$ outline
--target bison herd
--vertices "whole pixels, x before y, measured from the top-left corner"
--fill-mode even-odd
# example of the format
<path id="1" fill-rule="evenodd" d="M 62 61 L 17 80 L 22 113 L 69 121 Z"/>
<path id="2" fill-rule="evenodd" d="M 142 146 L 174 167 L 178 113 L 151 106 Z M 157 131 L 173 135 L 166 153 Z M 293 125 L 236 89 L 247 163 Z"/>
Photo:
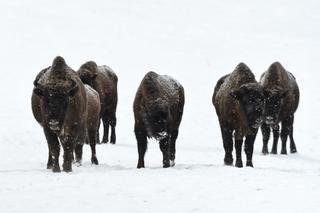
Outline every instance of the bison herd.
<path id="1" fill-rule="evenodd" d="M 62 57 L 58 56 L 53 60 L 52 65 L 40 71 L 33 82 L 34 86 L 31 102 L 34 117 L 43 129 L 49 150 L 47 168 L 55 172 L 60 172 L 59 158 L 61 145 L 64 151 L 62 169 L 66 172 L 72 171 L 72 164 L 81 165 L 83 144 L 89 144 L 91 148 L 91 162 L 97 165 L 96 144 L 109 142 L 115 145 L 116 141 L 116 111 L 118 98 L 117 89 L 118 78 L 111 68 L 104 65 L 99 66 L 93 61 L 86 62 L 76 71 L 69 67 Z M 295 77 L 278 62 L 274 62 L 262 75 L 259 83 L 248 66 L 243 63 L 238 64 L 233 72 L 220 78 L 216 84 L 212 98 L 212 102 L 218 116 L 225 153 L 224 161 L 225 165 L 233 165 L 233 146 L 235 147 L 236 153 L 235 167 L 243 167 L 242 156 L 242 146 L 244 141 L 244 149 L 246 156 L 246 166 L 253 167 L 252 159 L 255 139 L 260 126 L 263 138 L 263 146 L 262 153 L 269 153 L 268 145 L 271 129 L 273 133 L 273 145 L 270 153 L 277 154 L 277 146 L 280 135 L 282 143 L 281 154 L 287 154 L 286 144 L 288 136 L 290 137 L 290 153 L 298 152 L 293 138 L 293 130 L 294 114 L 298 107 L 299 99 L 299 89 Z M 137 168 L 145 167 L 144 158 L 147 148 L 148 138 L 153 138 L 159 141 L 160 149 L 163 155 L 163 168 L 170 167 L 175 165 L 176 142 L 183 113 L 185 99 L 183 86 L 177 81 L 169 76 L 148 72 L 141 81 L 134 100 L 133 107 L 135 121 L 134 128 L 138 150 L 138 161 Z M 99 129 L 101 120 L 104 128 L 103 136 L 101 143 L 99 137 Z M 111 129 L 111 135 L 109 141 L 109 129 Z M 281 122 L 281 132 L 279 126 Z"/>

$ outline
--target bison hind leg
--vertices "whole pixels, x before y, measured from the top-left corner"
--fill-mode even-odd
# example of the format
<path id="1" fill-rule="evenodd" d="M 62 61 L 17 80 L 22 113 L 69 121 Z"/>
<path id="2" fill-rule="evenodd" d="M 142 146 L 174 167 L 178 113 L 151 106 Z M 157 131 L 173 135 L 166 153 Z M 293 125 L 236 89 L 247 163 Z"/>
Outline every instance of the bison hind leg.
<path id="1" fill-rule="evenodd" d="M 138 151 L 138 155 L 139 157 L 137 167 L 138 169 L 146 167 L 145 166 L 144 157 L 147 150 L 147 139 L 146 132 L 144 130 L 135 128 L 135 134 L 137 141 Z"/>
<path id="2" fill-rule="evenodd" d="M 95 144 L 90 144 L 91 149 L 92 153 L 92 155 L 91 160 L 92 164 L 99 165 L 98 159 L 97 159 L 96 155 Z"/>
<path id="3" fill-rule="evenodd" d="M 91 160 L 92 164 L 98 165 L 99 164 L 98 160 L 96 156 L 96 151 L 97 135 L 97 130 L 93 129 L 94 130 L 89 130 L 88 132 L 89 142 L 91 149 Z"/>
<path id="4" fill-rule="evenodd" d="M 107 118 L 103 117 L 102 116 L 104 130 L 103 134 L 103 138 L 101 142 L 102 143 L 108 143 L 109 139 L 109 120 Z"/>
<path id="5" fill-rule="evenodd" d="M 75 157 L 76 161 L 75 162 L 76 166 L 81 166 L 82 162 L 83 146 L 83 144 L 77 144 L 75 147 Z"/>
<path id="6" fill-rule="evenodd" d="M 111 130 L 111 135 L 110 142 L 111 144 L 115 144 L 116 142 L 116 134 L 115 130 L 116 124 L 116 118 L 114 114 L 113 117 L 110 122 Z"/>

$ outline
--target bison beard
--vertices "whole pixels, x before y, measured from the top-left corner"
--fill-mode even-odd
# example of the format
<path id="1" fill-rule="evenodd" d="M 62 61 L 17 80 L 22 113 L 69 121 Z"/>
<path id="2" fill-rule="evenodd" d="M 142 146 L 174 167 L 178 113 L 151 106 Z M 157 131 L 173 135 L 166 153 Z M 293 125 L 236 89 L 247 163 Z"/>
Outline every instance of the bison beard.
<path id="1" fill-rule="evenodd" d="M 137 168 L 145 167 L 144 160 L 144 156 L 147 149 L 147 138 L 154 138 L 159 141 L 159 145 L 163 155 L 163 168 L 174 166 L 175 154 L 175 145 L 178 134 L 178 129 L 182 118 L 184 102 L 184 91 L 182 86 L 178 82 L 167 76 L 163 76 L 159 75 L 154 72 L 148 72 L 142 81 L 137 91 L 134 103 L 135 129 L 135 133 L 137 141 L 139 158 Z"/>

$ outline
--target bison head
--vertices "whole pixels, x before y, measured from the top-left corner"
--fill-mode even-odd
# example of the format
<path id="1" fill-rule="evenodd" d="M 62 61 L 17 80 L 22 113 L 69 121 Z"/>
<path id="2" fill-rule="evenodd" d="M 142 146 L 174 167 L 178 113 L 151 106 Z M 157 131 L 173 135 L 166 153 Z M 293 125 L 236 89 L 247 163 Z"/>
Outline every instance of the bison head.
<path id="1" fill-rule="evenodd" d="M 91 86 L 93 86 L 93 81 L 96 79 L 97 75 L 98 68 L 97 64 L 93 61 L 89 61 L 87 62 L 81 66 L 78 72 L 78 74 L 83 83 L 87 84 Z"/>
<path id="2" fill-rule="evenodd" d="M 81 80 L 84 84 L 89 84 L 87 85 L 93 86 L 93 82 L 97 76 L 97 74 L 93 74 L 93 73 L 86 69 L 82 69 L 78 71 L 79 76 Z"/>
<path id="3" fill-rule="evenodd" d="M 265 109 L 265 121 L 267 125 L 273 125 L 277 123 L 278 123 L 279 116 L 283 100 L 286 96 L 288 92 L 288 91 L 282 88 L 273 88 L 271 89 L 266 89 L 264 93 L 265 93 L 266 100 Z"/>
<path id="4" fill-rule="evenodd" d="M 248 126 L 252 128 L 259 128 L 263 120 L 263 115 L 265 102 L 264 101 L 265 99 L 263 91 L 261 87 L 255 83 L 249 83 L 251 84 L 246 84 L 242 86 L 238 89 L 230 93 L 231 97 L 232 97 L 238 100 L 240 105 L 240 108 L 244 114 Z"/>
<path id="5" fill-rule="evenodd" d="M 43 116 L 45 124 L 48 127 L 53 131 L 60 131 L 64 121 L 66 113 L 70 100 L 78 91 L 78 87 L 75 81 L 69 78 L 69 86 L 66 86 L 60 83 L 51 84 L 43 85 L 39 84 L 37 78 L 34 82 L 34 88 L 33 92 L 41 98 L 42 100 Z"/>

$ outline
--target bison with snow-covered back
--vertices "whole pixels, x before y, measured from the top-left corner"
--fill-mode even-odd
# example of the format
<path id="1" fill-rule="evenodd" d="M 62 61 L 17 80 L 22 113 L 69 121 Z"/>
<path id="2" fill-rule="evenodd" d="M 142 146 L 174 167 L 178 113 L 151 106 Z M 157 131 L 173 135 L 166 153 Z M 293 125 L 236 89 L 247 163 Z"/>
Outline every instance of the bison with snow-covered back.
<path id="1" fill-rule="evenodd" d="M 116 123 L 116 111 L 118 98 L 117 95 L 117 87 L 118 79 L 116 75 L 112 70 L 112 69 L 105 65 L 101 66 L 97 66 L 96 62 L 88 61 L 81 66 L 78 71 L 78 74 L 84 83 L 89 85 L 93 88 L 99 93 L 101 104 L 101 109 L 100 118 L 102 119 L 104 128 L 104 132 L 103 136 L 102 143 L 107 143 L 109 136 L 109 125 L 111 128 L 111 132 L 110 143 L 115 144 L 116 142 L 116 135 L 115 131 Z"/>
<path id="2" fill-rule="evenodd" d="M 43 128 L 45 136 L 47 140 L 49 150 L 49 154 L 47 168 L 53 170 L 53 172 L 60 172 L 59 160 L 60 150 L 60 142 L 64 150 L 64 157 L 63 170 L 67 172 L 72 171 L 73 150 L 76 155 L 76 162 L 81 163 L 82 155 L 82 148 L 84 143 L 88 142 L 91 147 L 92 155 L 91 160 L 93 164 L 98 164 L 95 147 L 97 141 L 97 137 L 100 109 L 100 102 L 98 93 L 89 86 L 83 84 L 75 71 L 68 67 L 63 58 L 59 56 L 54 59 L 51 66 L 41 71 L 37 76 L 34 82 L 34 87 L 32 95 L 32 109 L 34 117 Z"/>
<path id="3" fill-rule="evenodd" d="M 235 141 L 236 157 L 235 167 L 243 167 L 241 155 L 242 150 L 243 138 L 246 137 L 245 142 L 244 149 L 247 159 L 246 166 L 250 166 L 253 167 L 252 160 L 253 151 L 255 138 L 259 127 L 262 122 L 263 111 L 264 107 L 264 95 L 262 87 L 255 79 L 254 75 L 245 63 L 240 63 L 231 74 L 226 75 L 219 79 L 215 87 L 212 101 L 216 111 L 219 121 L 223 140 L 223 144 L 225 151 L 224 163 L 227 165 L 233 165 L 233 159 L 232 155 L 233 147 L 233 136 Z"/>
<path id="4" fill-rule="evenodd" d="M 137 91 L 134 102 L 134 109 L 135 125 L 134 129 L 137 141 L 139 158 L 137 168 L 141 168 L 145 166 L 144 162 L 144 158 L 147 148 L 147 138 L 154 138 L 158 140 L 163 156 L 163 168 L 174 166 L 175 154 L 176 150 L 175 148 L 178 131 L 183 112 L 184 102 L 184 89 L 177 81 L 166 75 L 159 75 L 154 72 L 149 72 L 144 77 Z"/>
<path id="5" fill-rule="evenodd" d="M 295 78 L 292 73 L 288 72 L 284 68 L 279 62 L 276 62 L 271 65 L 267 71 L 263 73 L 261 77 L 260 82 L 265 91 L 266 96 L 265 113 L 265 118 L 263 123 L 261 127 L 263 138 L 263 147 L 262 152 L 267 155 L 268 151 L 268 142 L 270 135 L 270 126 L 273 130 L 273 144 L 271 152 L 273 154 L 277 154 L 277 147 L 279 136 L 279 124 L 281 121 L 281 135 L 282 145 L 281 154 L 287 154 L 286 143 L 289 134 L 290 140 L 290 149 L 291 153 L 297 152 L 296 146 L 294 142 L 293 135 L 293 130 L 294 114 L 298 107 L 299 101 L 299 89 Z"/>

